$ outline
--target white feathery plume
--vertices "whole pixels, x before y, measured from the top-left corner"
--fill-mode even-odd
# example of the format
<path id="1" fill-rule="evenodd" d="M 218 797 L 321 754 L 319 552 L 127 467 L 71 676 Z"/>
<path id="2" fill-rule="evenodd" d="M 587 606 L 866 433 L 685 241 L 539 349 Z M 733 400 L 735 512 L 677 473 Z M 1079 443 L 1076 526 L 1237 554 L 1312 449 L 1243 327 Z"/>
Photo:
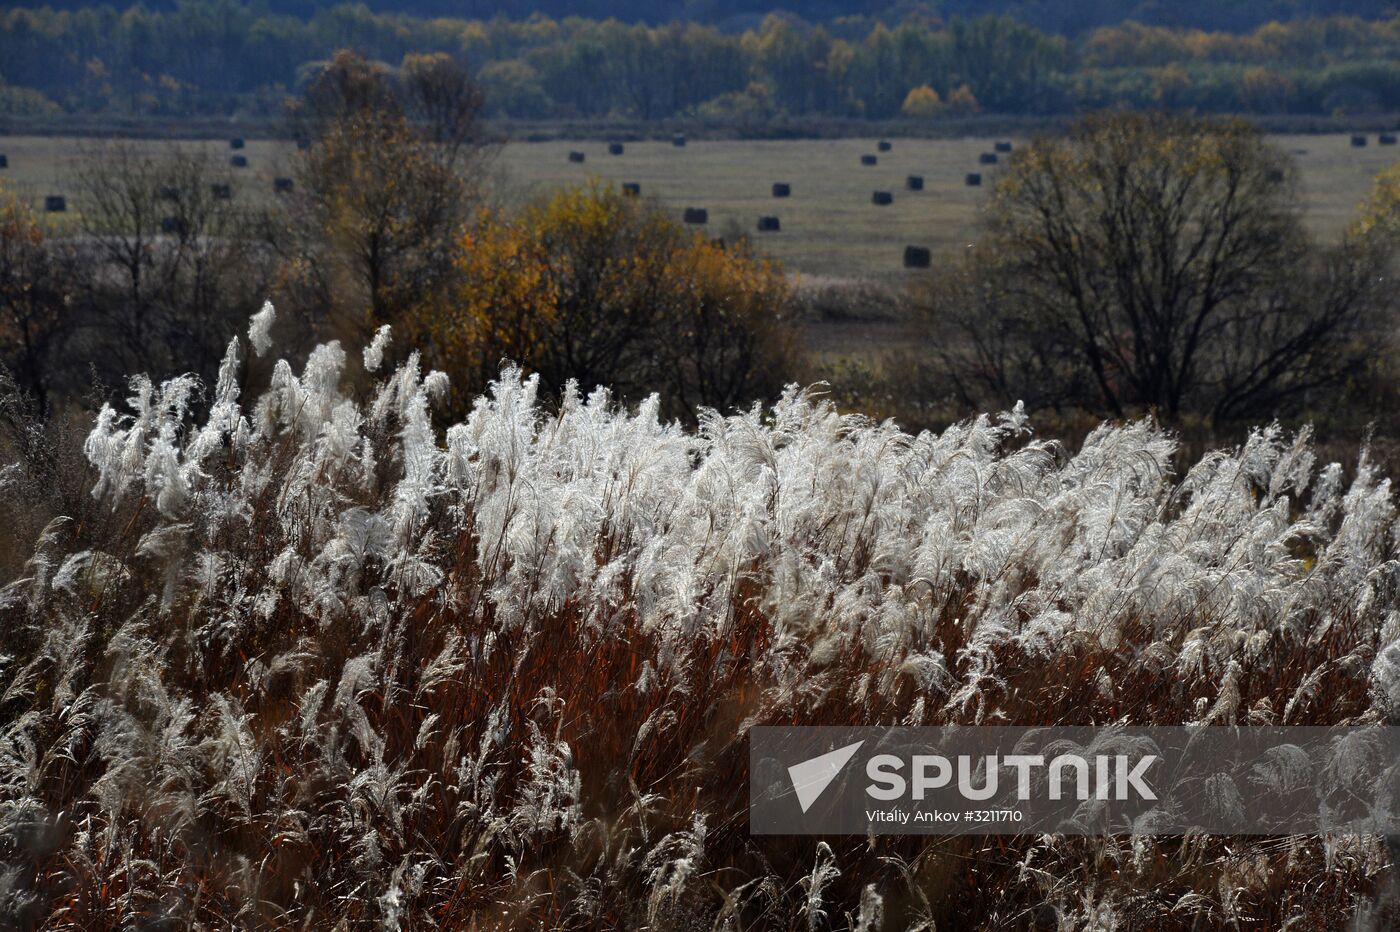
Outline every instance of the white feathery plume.
<path id="1" fill-rule="evenodd" d="M 256 354 L 260 357 L 266 354 L 272 345 L 271 329 L 276 319 L 276 310 L 270 301 L 266 301 L 260 311 L 251 317 L 248 332 L 248 337 Z"/>
<path id="2" fill-rule="evenodd" d="M 363 349 L 362 354 L 363 365 L 368 372 L 377 372 L 383 363 L 384 353 L 391 341 L 391 325 L 385 324 L 377 329 L 370 344 Z"/>

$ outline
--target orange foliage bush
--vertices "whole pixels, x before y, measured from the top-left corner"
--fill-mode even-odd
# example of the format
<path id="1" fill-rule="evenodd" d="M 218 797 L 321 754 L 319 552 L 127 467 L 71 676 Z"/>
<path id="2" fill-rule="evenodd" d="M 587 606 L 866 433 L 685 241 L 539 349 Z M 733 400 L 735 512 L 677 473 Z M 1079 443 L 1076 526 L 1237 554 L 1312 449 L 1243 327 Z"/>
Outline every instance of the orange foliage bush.
<path id="1" fill-rule="evenodd" d="M 458 392 L 476 392 L 498 373 L 502 359 L 514 360 L 557 391 L 573 378 L 585 389 L 602 385 L 633 401 L 656 390 L 669 413 L 686 414 L 699 405 L 724 409 L 773 395 L 782 386 L 793 356 L 793 297 L 788 283 L 775 263 L 754 256 L 746 243 L 707 242 L 653 206 L 635 201 L 609 186 L 595 185 L 559 193 L 513 217 L 485 210 L 459 243 L 456 283 L 438 302 L 423 307 L 413 323 L 419 343 L 433 347 L 433 363 L 451 375 Z"/>

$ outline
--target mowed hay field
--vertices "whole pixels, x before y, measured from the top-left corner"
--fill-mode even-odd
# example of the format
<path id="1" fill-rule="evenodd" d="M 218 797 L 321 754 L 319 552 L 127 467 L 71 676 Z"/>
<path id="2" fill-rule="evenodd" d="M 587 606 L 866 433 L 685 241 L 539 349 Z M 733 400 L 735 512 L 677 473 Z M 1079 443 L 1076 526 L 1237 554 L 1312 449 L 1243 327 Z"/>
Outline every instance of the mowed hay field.
<path id="1" fill-rule="evenodd" d="M 899 275 L 905 245 L 931 246 L 935 253 L 965 245 L 999 166 L 978 166 L 979 153 L 993 150 L 993 140 L 893 140 L 890 152 L 878 152 L 876 139 L 776 141 L 691 141 L 683 148 L 664 142 L 627 143 L 622 156 L 609 155 L 605 143 L 537 143 L 506 146 L 499 161 L 515 182 L 514 197 L 527 197 L 561 184 L 578 183 L 594 177 L 617 183 L 638 182 L 643 197 L 654 198 L 678 215 L 687 206 L 707 209 L 706 231 L 720 237 L 736 229 L 749 232 L 758 247 L 801 273 L 842 277 Z M 759 216 L 776 216 L 781 226 L 779 233 L 757 232 Z M 874 191 L 891 192 L 894 202 L 883 207 L 871 203 Z M 921 174 L 925 188 L 920 192 L 906 190 L 906 177 Z M 791 197 L 774 198 L 772 185 L 790 183 Z M 980 171 L 983 187 L 966 187 L 965 175 Z M 586 153 L 584 164 L 569 163 L 567 153 L 573 149 Z M 876 155 L 877 165 L 861 165 L 864 154 Z"/>
<path id="2" fill-rule="evenodd" d="M 511 199 L 524 199 L 563 184 L 583 183 L 591 178 L 640 184 L 643 197 L 655 198 L 678 216 L 686 206 L 708 209 L 707 231 L 722 236 L 734 227 L 750 232 L 759 247 L 800 273 L 822 276 L 900 278 L 905 245 L 927 246 L 937 255 L 963 248 L 976 234 L 981 210 L 1009 154 L 999 154 L 997 165 L 978 165 L 980 154 L 993 151 L 995 139 L 891 139 L 891 152 L 879 152 L 873 139 L 754 141 L 692 141 L 680 149 L 665 141 L 626 143 L 622 156 L 609 155 L 606 143 L 552 142 L 507 145 L 498 161 Z M 1273 136 L 1278 146 L 1295 155 L 1301 176 L 1301 207 L 1314 234 L 1327 240 L 1339 236 L 1367 195 L 1377 171 L 1400 160 L 1400 147 L 1379 146 L 1373 133 L 1364 148 L 1352 148 L 1349 135 Z M 756 230 L 759 216 L 778 216 L 782 231 L 762 234 Z M 770 191 L 774 182 L 791 183 L 791 197 L 774 199 Z M 890 191 L 894 202 L 884 207 L 871 203 L 874 191 Z M 910 174 L 923 176 L 924 191 L 908 191 L 904 183 Z M 967 187 L 964 179 L 970 171 L 982 174 L 982 187 Z M 568 162 L 569 151 L 584 152 L 583 164 Z M 877 155 L 877 165 L 861 165 L 861 155 Z"/>
<path id="3" fill-rule="evenodd" d="M 805 276 L 870 277 L 896 281 L 903 277 L 902 256 L 906 245 L 928 246 L 937 255 L 961 248 L 976 235 L 979 212 L 1008 156 L 1002 153 L 998 166 L 978 165 L 979 154 L 992 151 L 994 139 L 893 139 L 890 152 L 879 152 L 873 139 L 761 141 L 691 141 L 683 148 L 664 141 L 627 142 L 622 155 L 610 155 L 605 141 L 561 141 L 507 144 L 493 157 L 491 189 L 504 204 L 517 204 L 561 186 L 591 181 L 640 184 L 642 196 L 656 201 L 679 218 L 685 206 L 708 210 L 707 234 L 721 237 L 739 229 L 750 232 L 759 248 Z M 1328 239 L 1338 236 L 1367 194 L 1376 171 L 1400 159 L 1400 148 L 1379 146 L 1373 133 L 1364 148 L 1352 148 L 1349 135 L 1274 136 L 1279 145 L 1296 156 L 1302 178 L 1301 206 L 1314 233 Z M 40 208 L 46 194 L 68 195 L 70 213 L 82 210 L 73 184 L 76 165 L 96 152 L 97 141 L 65 137 L 0 137 L 0 150 L 10 161 L 0 178 Z M 295 149 L 285 141 L 248 140 L 243 151 L 248 168 L 224 168 L 240 202 L 272 197 L 272 178 L 289 173 Z M 225 139 L 179 144 L 205 146 L 224 166 L 234 153 Z M 759 216 L 778 216 L 781 232 L 761 233 L 756 230 Z M 791 184 L 791 197 L 774 199 L 770 191 L 776 181 Z M 894 202 L 884 207 L 871 203 L 873 191 L 890 191 Z M 906 177 L 922 174 L 926 188 L 920 192 L 906 190 Z M 984 175 L 981 188 L 965 186 L 969 171 Z M 156 152 L 168 143 L 145 140 L 132 143 Z M 569 151 L 584 152 L 584 163 L 569 162 Z M 877 165 L 861 165 L 864 154 L 877 155 Z"/>

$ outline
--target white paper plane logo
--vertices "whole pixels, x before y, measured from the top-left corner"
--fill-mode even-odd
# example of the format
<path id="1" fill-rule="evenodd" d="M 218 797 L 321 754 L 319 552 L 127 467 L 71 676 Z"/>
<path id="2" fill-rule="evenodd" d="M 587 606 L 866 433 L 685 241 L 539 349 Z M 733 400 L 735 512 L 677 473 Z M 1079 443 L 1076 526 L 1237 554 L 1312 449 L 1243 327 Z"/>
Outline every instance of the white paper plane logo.
<path id="1" fill-rule="evenodd" d="M 805 814 L 865 742 L 860 741 L 789 767 L 788 771 L 801 809 Z"/>

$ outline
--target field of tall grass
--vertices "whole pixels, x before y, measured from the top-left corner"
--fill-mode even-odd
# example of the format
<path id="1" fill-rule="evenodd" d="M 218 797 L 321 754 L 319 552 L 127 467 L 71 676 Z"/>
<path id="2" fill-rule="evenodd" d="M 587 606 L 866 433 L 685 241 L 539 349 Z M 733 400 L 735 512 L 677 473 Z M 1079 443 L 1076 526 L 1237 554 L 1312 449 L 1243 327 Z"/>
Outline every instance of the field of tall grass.
<path id="1" fill-rule="evenodd" d="M 750 837 L 747 828 L 747 730 L 766 724 L 1346 724 L 1400 719 L 1400 527 L 1390 483 L 1364 458 L 1353 472 L 1315 461 L 1309 436 L 1269 427 L 1173 476 L 1173 437 L 1146 421 L 1101 426 L 1075 451 L 1036 436 L 1019 409 L 919 435 L 835 412 L 819 395 L 793 389 L 773 409 L 704 417 L 694 433 L 659 421 L 654 402 L 621 411 L 603 391 L 541 403 L 535 380 L 508 368 L 461 424 L 435 422 L 446 376 L 421 370 L 416 355 L 381 377 L 389 332 L 358 353 L 325 343 L 300 365 L 274 358 L 275 314 L 267 308 L 229 348 L 216 385 L 132 379 L 127 410 L 104 409 L 84 443 L 92 495 L 45 526 L 23 571 L 0 590 L 0 919 L 5 928 L 1147 929 L 1384 927 L 1394 856 L 1382 838 Z M 18 516 L 29 506 L 28 461 L 0 471 L 4 510 Z"/>

